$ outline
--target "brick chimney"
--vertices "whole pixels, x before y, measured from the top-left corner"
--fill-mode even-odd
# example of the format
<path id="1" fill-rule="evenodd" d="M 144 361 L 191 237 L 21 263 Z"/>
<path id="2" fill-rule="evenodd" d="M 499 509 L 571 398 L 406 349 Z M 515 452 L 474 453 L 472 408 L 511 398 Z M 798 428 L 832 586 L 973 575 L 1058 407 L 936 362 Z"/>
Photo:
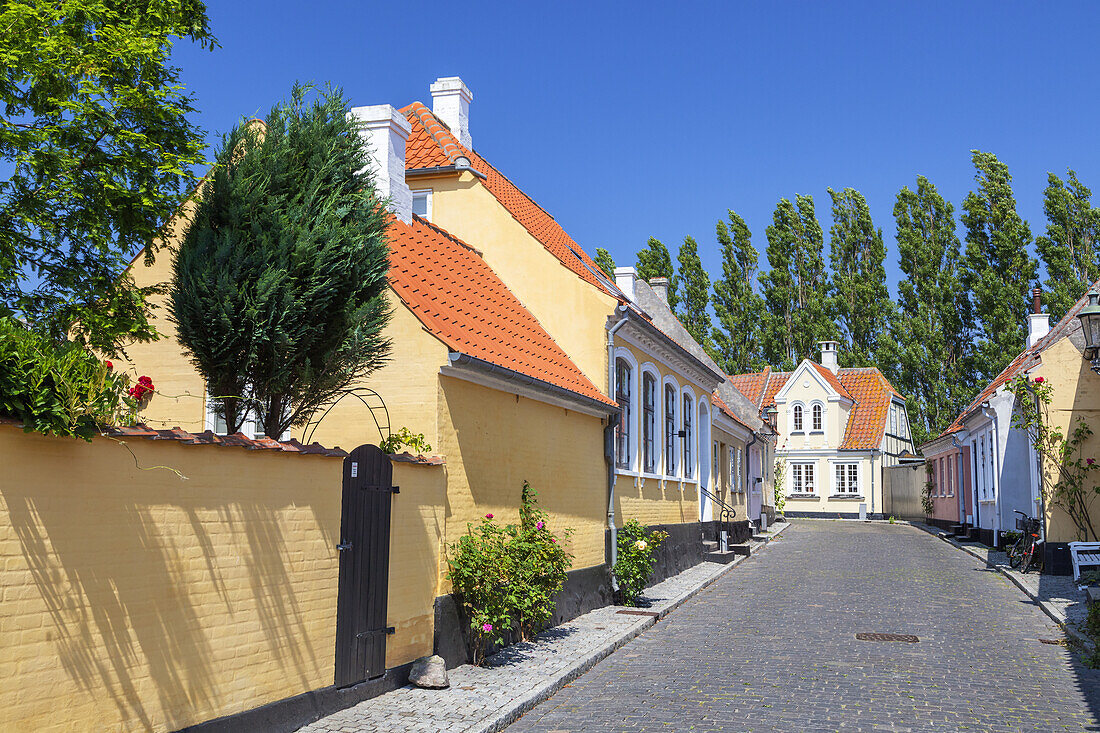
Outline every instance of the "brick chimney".
<path id="1" fill-rule="evenodd" d="M 1041 289 L 1037 287 L 1032 290 L 1032 311 L 1028 316 L 1028 332 L 1026 344 L 1026 348 L 1030 348 L 1042 338 L 1048 334 L 1050 330 L 1050 315 L 1041 312 L 1042 307 L 1041 302 Z"/>
<path id="2" fill-rule="evenodd" d="M 838 361 L 838 342 L 834 341 L 821 341 L 819 344 L 821 355 L 820 360 L 820 364 L 834 373 L 837 373 L 839 368 Z"/>
<path id="3" fill-rule="evenodd" d="M 402 222 L 410 223 L 412 212 L 412 193 L 405 180 L 406 142 L 411 132 L 411 126 L 406 117 L 389 104 L 355 107 L 349 113 L 363 125 L 363 136 L 368 144 L 371 155 L 371 166 L 376 190 L 380 196 L 390 200 L 390 209 Z"/>
<path id="4" fill-rule="evenodd" d="M 668 295 L 669 279 L 665 277 L 653 277 L 648 282 L 650 286 L 666 306 L 668 305 Z"/>
<path id="5" fill-rule="evenodd" d="M 441 77 L 431 84 L 432 112 L 449 127 L 452 133 L 465 148 L 472 149 L 472 141 L 469 125 L 469 106 L 472 101 L 472 94 L 459 76 Z"/>

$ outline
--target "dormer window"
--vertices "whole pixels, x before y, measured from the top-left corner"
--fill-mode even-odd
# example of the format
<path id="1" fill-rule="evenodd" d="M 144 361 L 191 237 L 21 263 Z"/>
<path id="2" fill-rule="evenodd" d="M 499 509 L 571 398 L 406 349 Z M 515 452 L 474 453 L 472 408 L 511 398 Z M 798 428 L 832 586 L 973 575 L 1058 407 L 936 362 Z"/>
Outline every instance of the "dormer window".
<path id="1" fill-rule="evenodd" d="M 431 222 L 432 215 L 432 190 L 418 190 L 412 191 L 412 213 Z"/>

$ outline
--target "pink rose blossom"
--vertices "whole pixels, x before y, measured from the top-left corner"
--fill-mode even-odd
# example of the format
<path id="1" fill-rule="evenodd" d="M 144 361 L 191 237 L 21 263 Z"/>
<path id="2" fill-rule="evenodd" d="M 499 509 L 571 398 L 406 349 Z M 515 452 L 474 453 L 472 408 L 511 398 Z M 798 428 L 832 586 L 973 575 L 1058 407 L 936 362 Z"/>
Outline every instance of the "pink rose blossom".
<path id="1" fill-rule="evenodd" d="M 491 513 L 487 513 L 485 516 L 486 519 L 493 519 L 494 515 Z"/>
<path id="2" fill-rule="evenodd" d="M 1091 466 L 1092 465 L 1095 463 L 1095 459 L 1093 458 L 1088 458 L 1086 462 L 1087 462 L 1087 464 Z"/>
<path id="3" fill-rule="evenodd" d="M 1045 381 L 1044 377 L 1039 376 L 1041 377 L 1036 377 L 1034 381 L 1037 383 L 1044 383 Z"/>
<path id="4" fill-rule="evenodd" d="M 536 526 L 538 530 L 539 529 L 543 529 L 544 525 L 544 523 L 543 521 L 539 521 Z"/>
<path id="5" fill-rule="evenodd" d="M 556 538 L 551 537 L 550 541 L 553 543 L 556 543 Z"/>
<path id="6" fill-rule="evenodd" d="M 493 626 L 489 623 L 483 623 L 482 628 L 483 632 L 491 632 L 493 628 Z"/>

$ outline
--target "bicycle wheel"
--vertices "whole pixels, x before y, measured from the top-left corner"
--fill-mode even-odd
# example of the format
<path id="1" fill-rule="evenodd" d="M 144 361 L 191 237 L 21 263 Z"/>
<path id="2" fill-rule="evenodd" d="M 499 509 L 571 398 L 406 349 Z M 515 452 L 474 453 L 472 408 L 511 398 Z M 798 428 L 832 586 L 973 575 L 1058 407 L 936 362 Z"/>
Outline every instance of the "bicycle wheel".
<path id="1" fill-rule="evenodd" d="M 1030 568 L 1042 572 L 1043 560 L 1041 546 L 1033 542 L 1030 547 L 1027 556 L 1023 572 L 1027 572 Z"/>
<path id="2" fill-rule="evenodd" d="M 1025 538 L 1021 536 L 1007 551 L 1009 566 L 1014 569 L 1019 567 L 1023 558 L 1023 554 L 1025 545 Z"/>

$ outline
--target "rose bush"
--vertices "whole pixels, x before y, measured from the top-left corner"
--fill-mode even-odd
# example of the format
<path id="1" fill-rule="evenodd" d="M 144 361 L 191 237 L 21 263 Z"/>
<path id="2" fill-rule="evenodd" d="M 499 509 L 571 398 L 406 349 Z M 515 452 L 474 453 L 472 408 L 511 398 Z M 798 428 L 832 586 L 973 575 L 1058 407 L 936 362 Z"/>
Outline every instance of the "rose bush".
<path id="1" fill-rule="evenodd" d="M 667 538 L 668 534 L 660 530 L 649 532 L 636 520 L 628 520 L 617 532 L 617 559 L 612 572 L 617 580 L 624 605 L 634 606 L 651 575 L 656 560 L 655 552 Z"/>

